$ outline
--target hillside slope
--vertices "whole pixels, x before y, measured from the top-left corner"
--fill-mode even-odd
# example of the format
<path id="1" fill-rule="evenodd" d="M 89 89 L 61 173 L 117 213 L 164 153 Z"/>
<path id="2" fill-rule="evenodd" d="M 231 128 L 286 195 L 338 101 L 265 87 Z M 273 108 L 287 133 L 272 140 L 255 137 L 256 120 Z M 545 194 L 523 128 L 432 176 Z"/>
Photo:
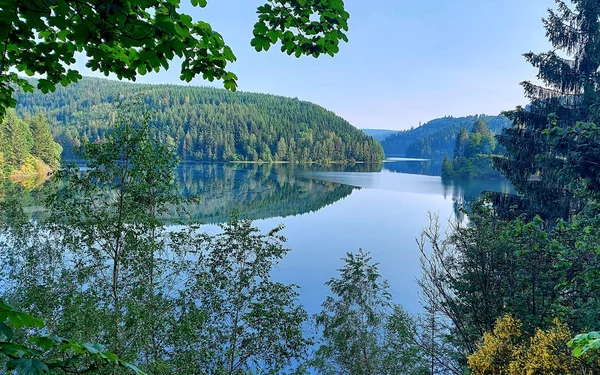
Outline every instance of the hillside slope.
<path id="1" fill-rule="evenodd" d="M 452 117 L 446 117 L 433 120 L 419 127 L 410 130 L 402 131 L 392 134 L 386 138 L 381 142 L 386 155 L 404 155 L 408 157 L 425 158 L 431 158 L 435 159 L 442 158 L 447 155 L 451 156 L 453 153 L 456 137 L 460 130 L 464 128 L 470 129 L 477 120 L 481 118 L 485 119 L 490 130 L 494 133 L 499 133 L 501 129 L 510 125 L 510 120 L 503 116 L 496 116 L 476 115 L 458 118 Z"/>
<path id="2" fill-rule="evenodd" d="M 58 167 L 60 159 L 61 147 L 53 141 L 49 126 L 42 116 L 19 118 L 14 110 L 9 110 L 0 125 L 0 181 L 8 177 L 15 181 L 24 182 L 31 178 L 35 179 L 39 176 L 43 179 L 52 171 Z"/>
<path id="3" fill-rule="evenodd" d="M 151 112 L 151 126 L 157 130 L 157 137 L 175 148 L 183 160 L 230 161 L 346 162 L 351 161 L 379 161 L 384 157 L 381 145 L 337 115 L 315 104 L 299 100 L 271 95 L 250 93 L 233 93 L 222 89 L 171 85 L 158 85 L 138 84 L 93 78 L 86 78 L 78 83 L 59 88 L 53 93 L 17 94 L 18 110 L 21 114 L 43 112 L 51 123 L 54 136 L 63 147 L 67 158 L 72 157 L 70 150 L 82 139 L 101 140 L 111 121 L 116 118 L 116 101 L 141 100 Z"/>
<path id="4" fill-rule="evenodd" d="M 396 132 L 395 130 L 381 129 L 361 129 L 365 134 L 372 137 L 376 140 L 380 142 L 392 134 Z"/>

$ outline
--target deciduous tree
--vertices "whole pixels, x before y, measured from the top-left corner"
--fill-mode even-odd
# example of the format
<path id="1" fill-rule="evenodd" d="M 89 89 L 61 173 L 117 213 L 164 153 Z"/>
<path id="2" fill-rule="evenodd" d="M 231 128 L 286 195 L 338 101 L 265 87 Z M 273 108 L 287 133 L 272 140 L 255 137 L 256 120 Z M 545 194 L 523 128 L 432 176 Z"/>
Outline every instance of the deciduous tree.
<path id="1" fill-rule="evenodd" d="M 81 80 L 80 72 L 70 68 L 75 62 L 75 53 L 85 53 L 88 59 L 87 68 L 106 74 L 114 73 L 119 79 L 135 80 L 137 75 L 169 68 L 169 64 L 176 56 L 182 59 L 180 79 L 189 82 L 198 75 L 211 81 L 215 79 L 223 80 L 225 88 L 236 90 L 238 77 L 228 69 L 228 64 L 236 60 L 233 52 L 221 36 L 207 23 L 180 11 L 180 0 L 1 0 L 0 5 L 0 121 L 8 107 L 14 107 L 16 103 L 12 96 L 16 85 L 27 91 L 33 90 L 32 84 L 18 76 L 15 70 L 30 75 L 38 74 L 43 76 L 36 86 L 44 92 L 53 91 L 58 83 L 64 85 Z M 317 57 L 322 54 L 333 55 L 339 51 L 339 42 L 347 40 L 349 14 L 345 10 L 343 0 L 272 0 L 257 8 L 258 18 L 253 30 L 252 46 L 258 51 L 268 50 L 272 46 L 280 42 L 282 51 L 296 56 L 307 55 Z M 191 0 L 192 6 L 207 7 L 207 0 Z"/>

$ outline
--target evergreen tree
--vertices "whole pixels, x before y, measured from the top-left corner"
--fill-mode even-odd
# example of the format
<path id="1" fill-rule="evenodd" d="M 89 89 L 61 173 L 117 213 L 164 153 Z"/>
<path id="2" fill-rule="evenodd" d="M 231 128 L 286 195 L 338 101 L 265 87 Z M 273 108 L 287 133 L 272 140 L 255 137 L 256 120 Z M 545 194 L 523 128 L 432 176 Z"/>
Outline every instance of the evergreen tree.
<path id="1" fill-rule="evenodd" d="M 0 125 L 1 127 L 0 132 L 5 133 L 5 147 L 7 147 L 6 159 L 9 164 L 18 167 L 25 161 L 26 157 L 30 154 L 32 146 L 32 136 L 27 124 L 17 116 L 13 110 L 7 112 L 4 122 Z"/>
<path id="2" fill-rule="evenodd" d="M 469 138 L 469 134 L 466 128 L 462 128 L 460 132 L 456 138 L 455 148 L 454 149 L 454 159 L 455 161 L 463 157 L 465 153 Z"/>
<path id="3" fill-rule="evenodd" d="M 0 151 L 0 179 L 2 179 L 4 178 L 7 171 L 5 158 L 3 153 L 4 152 Z"/>
<path id="4" fill-rule="evenodd" d="M 513 120 L 513 126 L 503 131 L 498 140 L 508 150 L 508 157 L 495 158 L 495 165 L 513 184 L 520 193 L 524 195 L 546 216 L 568 217 L 578 209 L 574 196 L 574 176 L 568 173 L 568 160 L 557 153 L 551 142 L 547 142 L 550 129 L 555 128 L 564 130 L 574 128 L 578 122 L 590 122 L 600 119 L 598 90 L 600 69 L 600 3 L 595 0 L 572 0 L 570 5 L 565 1 L 557 0 L 557 10 L 550 9 L 544 24 L 548 38 L 555 50 L 539 54 L 531 52 L 525 54 L 525 59 L 538 69 L 538 77 L 545 85 L 538 86 L 530 82 L 522 82 L 527 97 L 531 99 L 531 105 L 526 108 L 519 107 L 505 114 Z M 554 204 L 544 206 L 550 201 Z"/>
<path id="5" fill-rule="evenodd" d="M 301 163 L 310 161 L 344 163 L 351 160 L 369 162 L 380 162 L 384 157 L 381 145 L 340 117 L 315 104 L 271 95 L 248 93 L 235 93 L 213 88 L 131 84 L 99 79 L 86 78 L 79 82 L 45 95 L 38 92 L 31 94 L 22 93 L 18 95 L 18 110 L 23 114 L 43 112 L 52 126 L 52 130 L 65 150 L 64 158 L 77 158 L 71 151 L 78 140 L 95 142 L 104 139 L 117 109 L 113 98 L 120 98 L 124 102 L 143 100 L 152 118 L 150 125 L 152 129 L 163 142 L 174 145 L 181 159 L 211 161 L 287 161 Z"/>
<path id="6" fill-rule="evenodd" d="M 38 114 L 30 119 L 30 127 L 33 138 L 33 143 L 32 154 L 40 159 L 53 168 L 58 167 L 60 160 L 60 156 L 62 152 L 62 147 L 54 142 L 49 126 L 42 114 Z"/>
<path id="7" fill-rule="evenodd" d="M 490 133 L 486 120 L 483 118 L 479 118 L 473 125 L 471 132 L 474 133 L 478 133 L 482 135 L 486 135 Z"/>
<path id="8" fill-rule="evenodd" d="M 60 159 L 61 147 L 53 139 L 47 123 L 41 115 L 32 117 L 27 116 L 22 120 L 13 110 L 9 110 L 0 125 L 0 174 L 0 178 L 8 176 L 14 179 L 22 181 L 28 177 L 44 175 L 51 169 L 57 169 Z"/>
<path id="9" fill-rule="evenodd" d="M 452 163 L 446 155 L 442 164 L 442 177 L 449 177 L 453 175 L 453 165 Z"/>
<path id="10" fill-rule="evenodd" d="M 417 128 L 403 131 L 395 132 L 389 135 L 381 142 L 386 154 L 391 155 L 405 155 L 408 157 L 438 159 L 441 161 L 445 155 L 452 155 L 456 144 L 456 134 L 463 128 L 471 129 L 476 121 L 481 120 L 485 120 L 488 128 L 492 133 L 498 133 L 504 128 L 510 126 L 510 120 L 504 116 L 485 116 L 469 116 L 460 118 L 446 117 L 433 120 Z"/>

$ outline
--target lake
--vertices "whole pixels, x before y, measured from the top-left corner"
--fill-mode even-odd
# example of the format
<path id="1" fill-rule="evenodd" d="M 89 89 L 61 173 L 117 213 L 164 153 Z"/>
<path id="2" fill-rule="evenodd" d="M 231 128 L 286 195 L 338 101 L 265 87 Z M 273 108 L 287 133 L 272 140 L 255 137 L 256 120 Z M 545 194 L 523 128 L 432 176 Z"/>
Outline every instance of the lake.
<path id="1" fill-rule="evenodd" d="M 300 285 L 301 301 L 310 314 L 316 313 L 329 291 L 324 284 L 343 264 L 342 258 L 348 252 L 356 251 L 360 248 L 370 252 L 374 260 L 379 262 L 381 275 L 389 281 L 394 301 L 403 305 L 407 311 L 414 313 L 419 311 L 418 290 L 415 280 L 420 275 L 419 252 L 415 239 L 429 222 L 428 212 L 439 215 L 441 223 L 450 220 L 464 220 L 459 210 L 460 205 L 471 201 L 484 191 L 514 192 L 508 181 L 489 180 L 443 182 L 439 176 L 428 175 L 437 172 L 429 161 L 419 160 L 394 159 L 384 162 L 383 167 L 365 165 L 324 167 L 312 166 L 201 163 L 195 164 L 183 164 L 178 171 L 180 194 L 202 197 L 201 203 L 188 207 L 188 215 L 185 219 L 209 223 L 203 228 L 211 234 L 219 230 L 215 224 L 225 221 L 232 209 L 236 209 L 245 217 L 255 220 L 255 225 L 266 232 L 282 223 L 285 227 L 283 234 L 288 239 L 287 246 L 291 251 L 280 264 L 274 275 L 275 280 Z M 171 216 L 170 220 L 181 219 Z"/>

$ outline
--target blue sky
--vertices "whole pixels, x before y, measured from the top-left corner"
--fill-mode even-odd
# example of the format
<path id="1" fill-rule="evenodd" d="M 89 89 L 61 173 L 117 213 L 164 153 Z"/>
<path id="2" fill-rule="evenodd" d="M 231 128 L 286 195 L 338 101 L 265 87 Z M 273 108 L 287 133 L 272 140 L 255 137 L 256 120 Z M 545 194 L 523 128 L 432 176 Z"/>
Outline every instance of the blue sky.
<path id="1" fill-rule="evenodd" d="M 479 113 L 493 114 L 526 103 L 519 81 L 535 79 L 535 70 L 524 61 L 522 54 L 529 51 L 541 52 L 549 49 L 541 20 L 547 9 L 555 3 L 550 0 L 344 0 L 351 15 L 349 41 L 335 57 L 323 56 L 317 59 L 310 57 L 295 58 L 282 54 L 277 47 L 268 52 L 256 53 L 249 43 L 256 18 L 255 9 L 265 0 L 210 0 L 205 9 L 183 5 L 184 10 L 196 20 L 202 19 L 211 23 L 233 49 L 239 61 L 230 67 L 239 76 L 239 90 L 284 95 L 314 102 L 328 108 L 360 128 L 405 129 L 444 115 L 462 116 Z M 169 71 L 139 77 L 138 82 L 159 83 L 180 83 L 178 64 L 172 64 Z M 208 85 L 201 79 L 194 79 L 192 85 Z M 81 68 L 82 74 L 92 74 Z"/>

